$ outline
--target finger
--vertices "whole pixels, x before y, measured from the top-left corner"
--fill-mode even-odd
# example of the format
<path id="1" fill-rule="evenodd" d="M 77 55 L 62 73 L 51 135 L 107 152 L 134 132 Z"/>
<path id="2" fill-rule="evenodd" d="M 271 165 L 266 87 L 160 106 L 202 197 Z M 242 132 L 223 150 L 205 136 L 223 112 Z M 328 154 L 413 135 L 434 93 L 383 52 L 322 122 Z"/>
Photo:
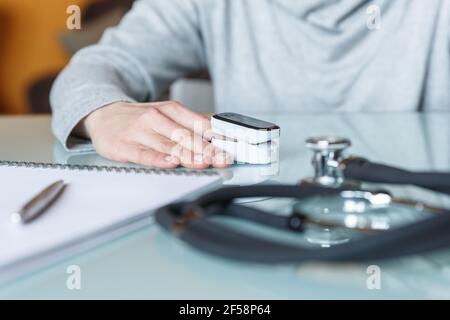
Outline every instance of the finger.
<path id="1" fill-rule="evenodd" d="M 213 159 L 213 165 L 214 167 L 219 169 L 224 168 L 226 168 L 230 166 L 234 163 L 234 157 L 228 153 L 227 153 L 223 151 L 217 151 Z"/>
<path id="2" fill-rule="evenodd" d="M 121 143 L 116 149 L 117 154 L 115 156 L 119 159 L 124 159 L 125 161 L 147 166 L 151 166 L 161 168 L 176 168 L 180 164 L 180 160 L 176 157 L 159 152 L 146 147 L 141 145 L 135 144 Z"/>
<path id="3" fill-rule="evenodd" d="M 170 139 L 176 142 L 180 145 L 196 154 L 199 154 L 204 156 L 207 161 L 208 159 L 211 163 L 211 160 L 214 156 L 216 148 L 212 144 L 208 142 L 198 135 L 186 129 L 176 130 L 172 132 Z"/>
<path id="4" fill-rule="evenodd" d="M 186 128 L 209 141 L 211 140 L 211 122 L 209 118 L 201 114 L 195 112 L 185 107 L 179 103 L 175 101 L 171 101 L 156 107 L 160 112 L 169 118 Z"/>
<path id="5" fill-rule="evenodd" d="M 165 137 L 160 135 L 156 133 L 146 133 L 141 131 L 135 138 L 136 142 L 146 146 L 156 151 L 170 155 L 171 155 L 179 159 L 181 165 L 188 168 L 199 169 L 203 169 L 209 167 L 213 162 L 212 157 L 206 157 L 201 154 L 196 154 L 189 150 Z"/>
<path id="6" fill-rule="evenodd" d="M 206 147 L 206 149 L 205 153 L 208 154 L 212 154 L 212 165 L 217 168 L 225 168 L 229 166 L 234 163 L 234 159 L 233 156 L 222 150 L 218 148 L 211 143 Z M 209 149 L 214 149 L 211 151 L 207 149 Z"/>
<path id="7" fill-rule="evenodd" d="M 176 143 L 165 137 L 149 129 L 145 130 L 139 130 L 133 134 L 131 138 L 138 143 L 156 151 L 166 154 L 176 156 L 176 151 L 177 143 Z"/>
<path id="8" fill-rule="evenodd" d="M 209 128 L 211 129 L 207 129 L 204 133 L 203 136 L 205 140 L 210 141 L 214 138 L 214 139 L 225 140 L 234 140 L 236 139 L 229 138 L 215 132 L 214 132 L 212 128 Z"/>
<path id="9" fill-rule="evenodd" d="M 151 121 L 158 124 L 157 126 L 153 126 L 151 130 L 161 135 L 166 137 L 172 141 L 191 151 L 196 154 L 205 154 L 205 161 L 210 163 L 214 155 L 215 147 L 210 147 L 210 143 L 206 141 L 200 136 L 182 126 L 170 119 L 155 108 L 150 110 L 147 113 L 148 120 L 145 121 L 141 130 L 148 130 L 148 122 Z"/>
<path id="10" fill-rule="evenodd" d="M 184 148 L 180 145 L 178 145 L 172 150 L 172 154 L 179 159 L 182 166 L 187 168 L 194 169 L 205 169 L 209 167 L 212 163 L 212 160 L 208 161 L 205 160 L 204 156 L 200 154 L 196 154 L 188 149 Z"/>

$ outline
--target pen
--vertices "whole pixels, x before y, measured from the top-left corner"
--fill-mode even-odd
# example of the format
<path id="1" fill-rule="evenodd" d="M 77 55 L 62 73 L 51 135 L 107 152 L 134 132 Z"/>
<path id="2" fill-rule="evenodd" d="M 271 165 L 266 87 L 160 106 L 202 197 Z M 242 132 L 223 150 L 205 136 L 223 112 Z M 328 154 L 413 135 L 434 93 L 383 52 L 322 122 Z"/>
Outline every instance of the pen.
<path id="1" fill-rule="evenodd" d="M 12 223 L 17 224 L 26 224 L 32 221 L 38 217 L 49 208 L 54 201 L 61 195 L 63 191 L 65 186 L 65 181 L 60 180 L 47 187 L 25 204 L 18 210 L 11 215 L 10 219 Z"/>

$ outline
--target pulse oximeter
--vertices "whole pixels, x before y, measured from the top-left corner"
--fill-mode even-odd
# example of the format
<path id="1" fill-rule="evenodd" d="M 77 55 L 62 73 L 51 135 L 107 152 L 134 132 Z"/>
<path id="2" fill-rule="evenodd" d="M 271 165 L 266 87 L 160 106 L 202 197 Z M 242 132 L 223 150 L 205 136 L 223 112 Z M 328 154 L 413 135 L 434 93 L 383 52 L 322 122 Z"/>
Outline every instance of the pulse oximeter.
<path id="1" fill-rule="evenodd" d="M 214 138 L 211 143 L 218 148 L 225 151 L 233 156 L 236 162 L 252 164 L 269 164 L 279 160 L 279 151 L 280 127 L 275 124 L 250 117 L 234 113 L 223 113 L 212 116 L 211 123 L 213 132 L 223 137 L 224 139 Z"/>

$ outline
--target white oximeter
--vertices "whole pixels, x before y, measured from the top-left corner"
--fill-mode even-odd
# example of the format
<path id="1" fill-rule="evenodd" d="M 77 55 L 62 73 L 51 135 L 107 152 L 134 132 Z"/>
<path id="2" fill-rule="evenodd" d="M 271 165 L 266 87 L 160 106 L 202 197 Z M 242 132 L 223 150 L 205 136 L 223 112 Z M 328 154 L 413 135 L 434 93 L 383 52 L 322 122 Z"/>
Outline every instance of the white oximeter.
<path id="1" fill-rule="evenodd" d="M 211 120 L 212 129 L 216 133 L 228 138 L 234 139 L 238 141 L 244 141 L 250 144 L 258 144 L 268 142 L 279 138 L 280 134 L 280 127 L 274 124 L 265 121 L 234 113 L 221 113 L 213 116 Z"/>
<path id="2" fill-rule="evenodd" d="M 235 113 L 221 113 L 223 114 L 214 115 L 211 120 L 212 130 L 223 137 L 223 139 L 214 138 L 211 143 L 218 148 L 234 156 L 235 161 L 242 163 L 257 164 L 269 164 L 279 160 L 279 150 L 280 128 L 275 124 Z"/>

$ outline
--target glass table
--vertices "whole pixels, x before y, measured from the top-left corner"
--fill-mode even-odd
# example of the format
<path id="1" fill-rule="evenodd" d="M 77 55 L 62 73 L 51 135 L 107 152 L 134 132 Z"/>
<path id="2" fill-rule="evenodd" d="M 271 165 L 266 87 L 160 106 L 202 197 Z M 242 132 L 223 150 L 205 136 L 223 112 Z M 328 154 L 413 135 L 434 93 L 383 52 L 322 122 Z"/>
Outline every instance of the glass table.
<path id="1" fill-rule="evenodd" d="M 0 299 L 24 298 L 50 299 L 216 299 L 343 299 L 450 298 L 450 250 L 388 261 L 374 262 L 381 272 L 381 289 L 371 290 L 369 284 L 372 267 L 368 264 L 334 264 L 312 263 L 297 265 L 268 266 L 235 262 L 207 255 L 192 249 L 161 231 L 157 225 L 150 225 L 88 249 L 74 256 L 68 256 L 43 268 L 0 286 Z M 237 166 L 221 172 L 226 184 L 293 183 L 312 175 L 311 152 L 305 148 L 304 142 L 308 137 L 320 135 L 337 135 L 351 138 L 353 145 L 348 153 L 363 156 L 372 160 L 411 169 L 450 171 L 450 114 L 379 113 L 357 114 L 258 114 L 252 115 L 279 124 L 281 128 L 281 162 L 276 171 L 254 166 Z M 0 117 L 0 160 L 74 164 L 112 164 L 95 154 L 69 154 L 55 141 L 51 133 L 49 116 Z M 448 198 L 409 187 L 395 189 L 396 195 L 408 198 L 424 199 L 436 205 L 450 207 Z M 71 290 L 67 287 L 68 267 L 79 266 L 81 273 L 81 290 Z M 263 199 L 257 204 L 269 210 L 284 205 L 269 199 Z"/>

